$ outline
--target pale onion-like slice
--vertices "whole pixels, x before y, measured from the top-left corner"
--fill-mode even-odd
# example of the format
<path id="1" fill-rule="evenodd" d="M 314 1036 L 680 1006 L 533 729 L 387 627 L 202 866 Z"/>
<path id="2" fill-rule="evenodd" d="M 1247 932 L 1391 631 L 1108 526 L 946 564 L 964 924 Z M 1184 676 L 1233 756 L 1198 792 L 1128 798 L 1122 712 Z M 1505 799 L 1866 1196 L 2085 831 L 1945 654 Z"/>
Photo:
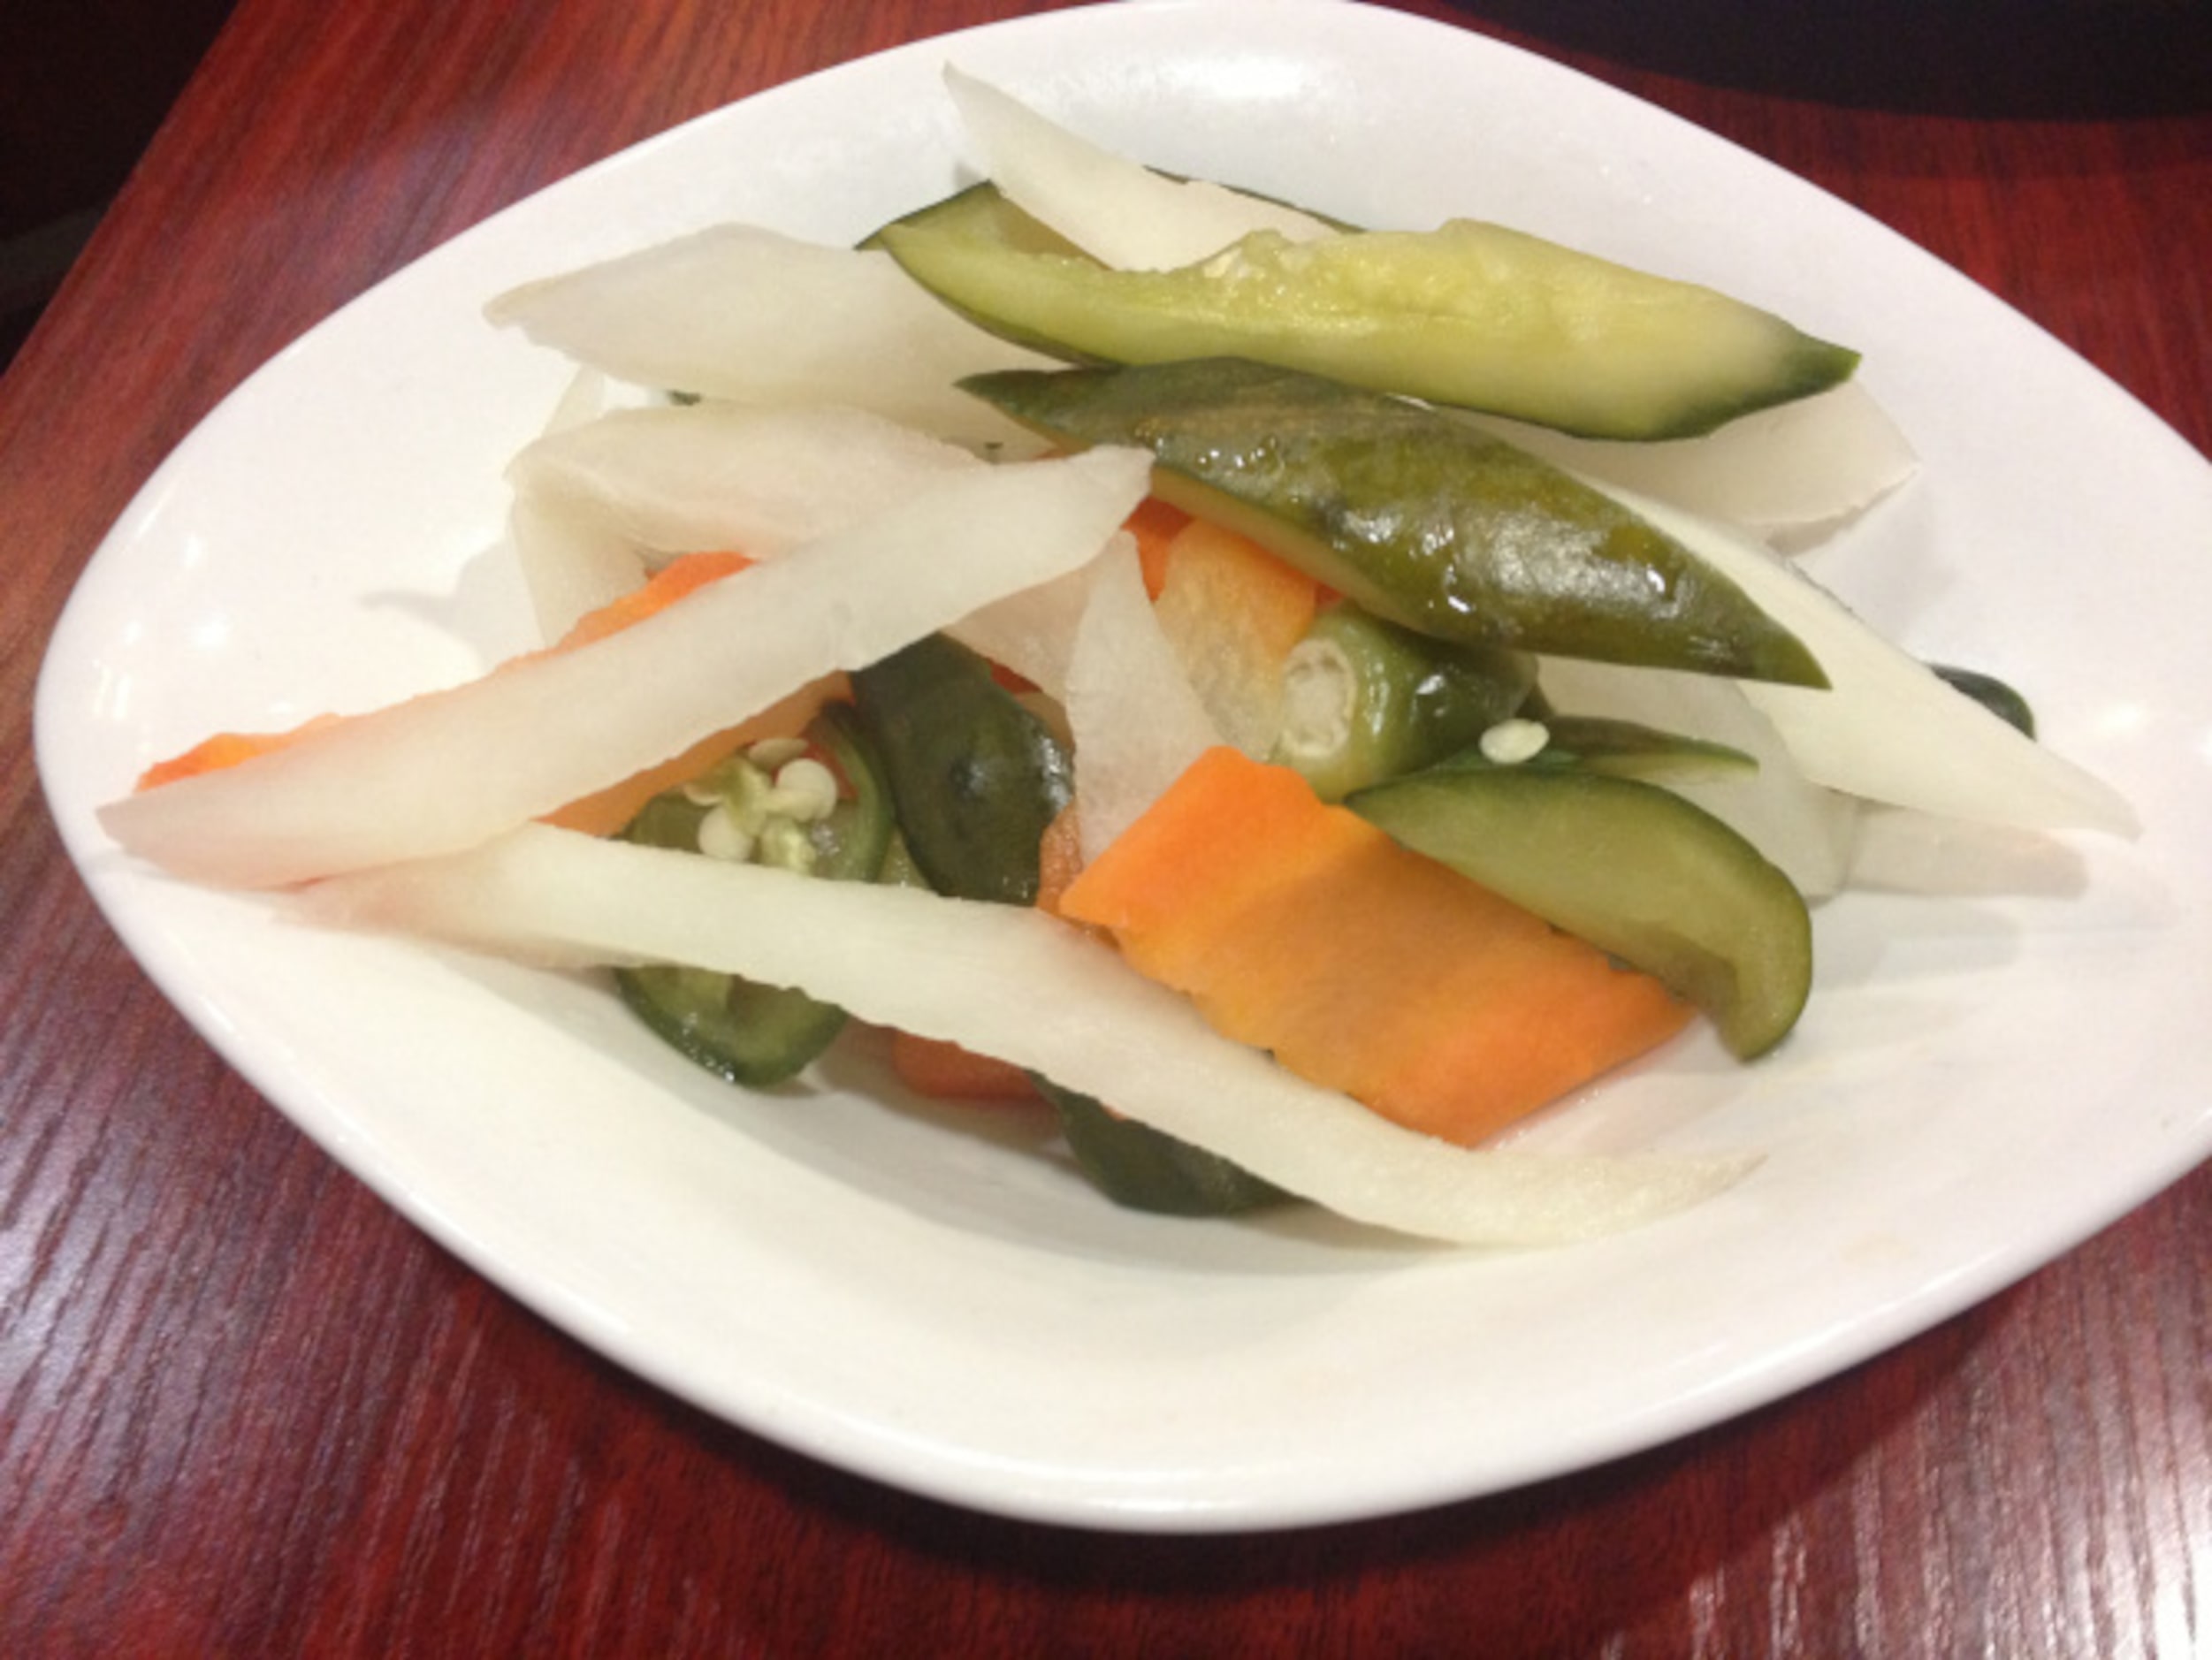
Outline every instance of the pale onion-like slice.
<path id="1" fill-rule="evenodd" d="M 530 603 L 541 642 L 549 644 L 561 638 L 581 618 L 608 605 L 641 585 L 651 575 L 643 551 L 590 515 L 579 514 L 571 503 L 524 493 L 510 501 L 507 536 Z"/>
<path id="2" fill-rule="evenodd" d="M 1078 627 L 1064 703 L 1074 749 L 1079 836 L 1083 860 L 1090 862 L 1159 797 L 1192 762 L 1221 739 L 1192 687 L 1147 595 L 1136 548 L 1132 539 L 1126 547 L 1098 560 L 1088 575 L 1087 600 Z"/>
<path id="3" fill-rule="evenodd" d="M 1794 552 L 1812 545 L 1908 481 L 1918 469 L 1918 458 L 1902 432 L 1864 385 L 1853 379 L 1816 396 L 1745 415 L 1702 438 L 1644 443 L 1583 438 L 1493 416 L 1470 415 L 1467 418 L 1561 468 L 1674 505 L 1690 513 L 1744 527 L 1777 546 Z"/>
<path id="4" fill-rule="evenodd" d="M 948 627 L 944 632 L 988 659 L 1026 678 L 1052 702 L 1064 700 L 1077 632 L 1088 595 L 1088 572 L 1078 570 L 995 601 Z M 1114 549 L 1133 541 L 1125 532 L 1117 536 L 1101 557 L 1110 557 Z"/>
<path id="5" fill-rule="evenodd" d="M 587 647 L 519 660 L 483 679 L 338 722 L 236 766 L 141 792 L 100 810 L 101 823 L 125 849 L 189 879 L 259 887 L 469 847 L 663 761 L 831 671 L 864 666 L 996 598 L 1079 567 L 1095 556 L 1147 491 L 1149 453 L 1112 448 L 1071 458 L 962 471 L 862 524 L 710 584 L 680 603 Z"/>
<path id="6" fill-rule="evenodd" d="M 1034 1070 L 1355 1221 L 1431 1239 L 1497 1245 L 1552 1245 L 1640 1225 L 1711 1196 L 1752 1168 L 1751 1157 L 1595 1156 L 1465 1149 L 1405 1130 L 1214 1033 L 1188 1001 L 1130 970 L 1109 946 L 1034 909 L 967 902 L 903 887 L 823 881 L 531 826 L 461 856 L 354 874 L 309 891 L 310 914 L 345 925 L 398 930 L 554 964 L 674 961 L 799 987 L 866 1020 L 948 1041 Z"/>
<path id="7" fill-rule="evenodd" d="M 915 285 L 885 253 L 820 247 L 758 226 L 725 225 L 509 291 L 490 302 L 485 314 L 495 324 L 520 326 L 530 339 L 642 387 L 767 405 L 835 404 L 867 408 L 940 437 L 1032 455 L 1041 448 L 1036 438 L 954 385 L 960 377 L 999 369 L 1049 366 L 1047 360 L 972 325 Z"/>
<path id="8" fill-rule="evenodd" d="M 557 511 L 547 513 L 538 504 L 518 496 L 509 507 L 508 538 L 536 617 L 541 643 L 551 643 L 582 617 L 637 585 L 645 574 L 641 561 L 628 547 L 611 544 Z M 610 406 L 610 386 L 606 375 L 584 366 L 575 372 L 543 430 L 547 438 L 598 419 Z"/>
<path id="9" fill-rule="evenodd" d="M 718 402 L 622 409 L 546 435 L 520 451 L 506 474 L 515 493 L 509 532 L 548 639 L 558 639 L 578 618 L 629 589 L 672 556 L 697 552 L 738 552 L 763 558 L 858 522 L 952 471 L 984 466 L 972 452 L 866 411 L 837 407 L 764 408 Z"/>
<path id="10" fill-rule="evenodd" d="M 1809 901 L 1833 896 L 1843 885 L 1850 868 L 1858 803 L 1807 781 L 1770 721 L 1751 705 L 1739 684 L 1719 677 L 1564 659 L 1545 659 L 1538 678 L 1546 697 L 1562 713 L 1624 720 L 1731 747 L 1756 761 L 1756 771 L 1666 782 L 1666 787 L 1696 803 L 1738 832 L 1782 872 Z"/>
<path id="11" fill-rule="evenodd" d="M 972 452 L 869 411 L 841 406 L 774 408 L 706 403 L 623 409 L 539 438 L 515 455 L 506 474 L 516 493 L 559 503 L 660 562 L 672 554 L 733 550 L 763 558 L 858 522 L 950 473 L 985 465 Z"/>
<path id="12" fill-rule="evenodd" d="M 1811 650 L 1832 682 L 1827 690 L 1743 682 L 1744 695 L 1772 721 L 1805 775 L 1815 783 L 1879 802 L 1979 822 L 2040 830 L 2079 828 L 2132 836 L 2140 828 L 2133 809 L 2110 785 L 1999 719 L 1857 619 L 1843 604 L 1744 534 L 1616 487 L 1607 491 L 1738 584 L 1751 599 Z"/>
<path id="13" fill-rule="evenodd" d="M 1332 226 L 1308 213 L 1208 182 L 1174 180 L 1081 138 L 999 88 L 948 65 L 945 80 L 991 180 L 1010 201 L 1106 265 L 1126 270 L 1171 270 L 1201 262 L 1256 230 L 1274 230 L 1298 242 L 1337 234 Z"/>

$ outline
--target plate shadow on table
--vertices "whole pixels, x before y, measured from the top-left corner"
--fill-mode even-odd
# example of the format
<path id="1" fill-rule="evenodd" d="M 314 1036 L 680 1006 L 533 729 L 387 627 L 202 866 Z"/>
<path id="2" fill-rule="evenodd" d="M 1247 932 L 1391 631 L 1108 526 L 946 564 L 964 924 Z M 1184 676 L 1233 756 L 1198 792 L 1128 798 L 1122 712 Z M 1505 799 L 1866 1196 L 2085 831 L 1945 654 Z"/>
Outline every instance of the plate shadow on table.
<path id="1" fill-rule="evenodd" d="M 2212 112 L 2212 4 L 2204 0 L 1855 0 L 1850 4 L 1799 5 L 1768 0 L 1679 0 L 1656 6 L 1628 0 L 1460 0 L 1454 8 L 1476 21 L 1498 24 L 1551 48 L 1596 54 L 1615 64 L 1715 86 L 1863 108 L 1975 118 L 2048 119 L 2151 118 Z"/>

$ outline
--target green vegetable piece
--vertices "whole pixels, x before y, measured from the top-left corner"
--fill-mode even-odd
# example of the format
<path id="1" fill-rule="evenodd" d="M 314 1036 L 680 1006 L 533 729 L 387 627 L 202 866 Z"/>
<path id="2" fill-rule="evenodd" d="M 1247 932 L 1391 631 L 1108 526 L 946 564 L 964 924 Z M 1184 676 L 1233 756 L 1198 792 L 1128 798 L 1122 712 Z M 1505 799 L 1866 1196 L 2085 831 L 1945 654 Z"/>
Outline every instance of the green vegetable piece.
<path id="1" fill-rule="evenodd" d="M 791 988 L 769 986 L 685 965 L 652 964 L 618 970 L 615 981 L 624 1001 L 658 1035 L 704 1068 L 736 1084 L 762 1088 L 788 1081 L 819 1056 L 836 1037 L 847 1020 L 843 1009 Z M 646 804 L 625 832 L 626 839 L 651 845 L 701 852 L 703 827 L 720 801 L 742 814 L 758 812 L 763 843 L 774 844 L 776 828 L 803 838 L 810 855 L 802 862 L 812 879 L 873 880 L 882 867 L 893 834 L 890 800 L 873 757 L 851 711 L 835 704 L 825 708 L 807 730 L 808 743 L 827 752 L 850 788 L 824 816 L 802 825 L 777 814 L 766 773 L 747 758 L 736 758 L 710 775 L 706 789 L 666 791 Z"/>
<path id="2" fill-rule="evenodd" d="M 1287 1201 L 1290 1195 L 1231 1161 L 1156 1129 L 1111 1113 L 1093 1098 L 1061 1087 L 1034 1073 L 1032 1078 L 1056 1110 L 1064 1137 L 1079 1170 L 1101 1192 L 1121 1207 L 1158 1214 L 1195 1217 L 1232 1215 Z"/>
<path id="3" fill-rule="evenodd" d="M 933 636 L 851 675 L 859 717 L 881 764 L 900 831 L 915 865 L 934 889 L 950 896 L 1022 905 L 1034 903 L 1039 886 L 1039 847 L 1045 828 L 1072 796 L 1072 765 L 1064 748 L 1041 720 L 996 682 L 986 659 L 947 637 Z"/>
<path id="4" fill-rule="evenodd" d="M 1812 967 L 1811 922 L 1804 900 L 1786 877 L 1733 829 L 1678 796 L 1648 783 L 1578 769 L 1486 765 L 1465 760 L 1358 792 L 1345 803 L 1404 845 L 1441 863 L 1665 983 L 1710 1015 L 1729 1050 L 1746 1060 L 1771 1049 L 1794 1025 L 1809 994 Z"/>
<path id="5" fill-rule="evenodd" d="M 1185 508 L 1247 534 L 1375 614 L 1438 639 L 1819 687 L 1827 681 L 1809 651 L 1720 572 L 1615 501 L 1537 458 L 1445 413 L 1308 375 L 1228 358 L 1128 369 L 995 372 L 961 383 L 1014 419 L 1065 445 L 1139 444 L 1156 453 L 1155 492 Z"/>
<path id="6" fill-rule="evenodd" d="M 1535 682 L 1535 664 L 1526 654 L 1494 646 L 1462 646 L 1439 642 L 1373 616 L 1346 601 L 1323 610 L 1284 663 L 1284 721 L 1272 759 L 1301 773 L 1323 800 L 1336 802 L 1353 790 L 1428 765 L 1477 741 L 1484 730 L 1515 713 Z"/>
<path id="7" fill-rule="evenodd" d="M 828 1048 L 846 1024 L 844 1010 L 791 988 L 773 986 L 683 965 L 651 964 L 618 971 L 615 983 L 623 1000 L 658 1036 L 697 1063 L 728 1081 L 750 1087 L 768 1087 L 789 1081 Z"/>
<path id="8" fill-rule="evenodd" d="M 1064 242 L 985 186 L 885 228 L 873 239 L 926 287 L 979 324 L 1018 343 L 1074 362 L 1135 364 L 1231 355 L 1319 373 L 1349 384 L 1508 416 L 1592 438 L 1644 440 L 1700 436 L 1741 415 L 1828 389 L 1854 373 L 1858 355 L 1712 289 L 1651 275 L 1496 225 L 1457 219 L 1429 232 L 1362 232 L 1295 244 L 1274 231 L 1257 232 L 1202 263 L 1171 271 L 1114 271 Z"/>
<path id="9" fill-rule="evenodd" d="M 1950 666 L 1933 665 L 1933 672 L 1956 689 L 1967 696 L 2032 739 L 2036 735 L 2036 724 L 2032 706 L 2021 693 L 2003 681 L 1980 672 Z"/>
<path id="10" fill-rule="evenodd" d="M 1064 258 L 1097 264 L 1076 245 L 1008 199 L 995 185 L 986 179 L 879 228 L 858 245 L 863 250 L 890 251 L 894 239 L 912 232 L 981 241 L 1013 255 Z"/>
<path id="11" fill-rule="evenodd" d="M 1573 768 L 1655 783 L 1689 782 L 1756 772 L 1758 764 L 1751 755 L 1726 745 L 1674 734 L 1625 720 L 1597 717 L 1550 714 L 1536 717 L 1524 709 L 1525 717 L 1537 719 L 1545 729 L 1545 747 L 1522 765 L 1542 768 Z M 1460 758 L 1462 765 L 1489 764 L 1477 749 L 1474 756 Z"/>

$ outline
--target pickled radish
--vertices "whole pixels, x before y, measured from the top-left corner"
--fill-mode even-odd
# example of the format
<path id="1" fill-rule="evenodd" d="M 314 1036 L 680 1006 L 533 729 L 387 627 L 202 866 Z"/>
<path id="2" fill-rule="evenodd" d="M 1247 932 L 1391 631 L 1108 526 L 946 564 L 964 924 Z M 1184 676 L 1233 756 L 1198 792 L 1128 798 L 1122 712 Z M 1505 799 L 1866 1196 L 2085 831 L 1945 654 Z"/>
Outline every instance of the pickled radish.
<path id="1" fill-rule="evenodd" d="M 1202 260 L 1256 230 L 1273 230 L 1297 242 L 1332 235 L 1334 227 L 1303 211 L 1209 183 L 1170 179 L 1084 140 L 995 87 L 948 65 L 945 83 L 994 183 L 1014 203 L 1104 264 L 1126 270 L 1167 270 Z"/>
<path id="2" fill-rule="evenodd" d="M 468 847 L 626 778 L 742 720 L 831 670 L 864 666 L 995 599 L 1079 567 L 1095 556 L 1146 492 L 1149 458 L 1123 450 L 962 473 L 857 527 L 738 573 L 616 635 L 575 651 L 528 659 L 484 679 L 330 725 L 280 750 L 225 770 L 128 796 L 101 810 L 101 823 L 123 848 L 181 876 L 225 886 L 263 887 Z"/>
<path id="3" fill-rule="evenodd" d="M 1755 1157 L 1638 1155 L 1619 1158 L 1464 1148 L 1399 1127 L 1341 1094 L 1300 1079 L 1258 1052 L 1222 1039 L 1186 999 L 1133 971 L 1104 943 L 1034 909 L 948 900 L 914 888 L 805 880 L 783 872 L 530 826 L 462 854 L 339 877 L 307 891 L 308 915 L 335 925 L 396 930 L 553 964 L 676 961 L 805 990 L 866 1019 L 1031 1068 L 1354 1221 L 1445 1242 L 1514 1246 L 1552 1245 L 1642 1225 L 1711 1197 L 1755 1168 Z"/>

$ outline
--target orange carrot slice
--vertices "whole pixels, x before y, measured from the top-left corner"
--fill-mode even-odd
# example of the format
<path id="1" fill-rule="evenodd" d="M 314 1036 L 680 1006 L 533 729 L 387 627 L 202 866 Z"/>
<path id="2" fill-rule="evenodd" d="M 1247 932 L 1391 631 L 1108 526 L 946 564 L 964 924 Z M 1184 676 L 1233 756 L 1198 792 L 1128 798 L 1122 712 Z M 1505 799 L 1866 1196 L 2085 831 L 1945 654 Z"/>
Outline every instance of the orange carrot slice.
<path id="1" fill-rule="evenodd" d="M 1190 514 L 1155 497 L 1148 497 L 1129 517 L 1123 526 L 1136 540 L 1148 597 L 1156 599 L 1164 586 L 1171 542 L 1192 521 Z"/>
<path id="2" fill-rule="evenodd" d="M 810 688 L 743 724 L 706 740 L 669 762 L 549 815 L 548 822 L 603 834 L 620 828 L 652 795 L 704 771 L 745 742 L 774 733 L 795 731 L 843 685 L 842 675 Z M 745 568 L 754 561 L 736 552 L 701 552 L 674 559 L 641 587 L 582 618 L 555 645 L 509 660 L 516 663 L 568 651 L 606 637 L 670 605 L 709 583 Z M 280 749 L 343 718 L 325 712 L 287 730 L 263 733 L 223 732 L 145 770 L 135 784 L 139 791 L 219 770 Z"/>
<path id="3" fill-rule="evenodd" d="M 889 1053 L 894 1072 L 909 1089 L 929 1099 L 974 1101 L 1033 1101 L 1041 1099 L 1026 1070 L 1013 1063 L 973 1052 L 950 1041 L 923 1037 L 905 1032 L 893 1032 Z"/>
<path id="4" fill-rule="evenodd" d="M 1059 896 L 1061 916 L 1108 928 L 1140 972 L 1186 994 L 1223 1034 L 1271 1052 L 1294 1073 L 1346 1093 L 1405 1126 L 1469 1146 L 1679 1032 L 1692 1012 L 1649 977 L 1615 967 L 1605 955 L 1444 867 L 1405 849 L 1348 810 L 1323 804 L 1297 774 L 1222 748 L 1209 751 Z"/>

